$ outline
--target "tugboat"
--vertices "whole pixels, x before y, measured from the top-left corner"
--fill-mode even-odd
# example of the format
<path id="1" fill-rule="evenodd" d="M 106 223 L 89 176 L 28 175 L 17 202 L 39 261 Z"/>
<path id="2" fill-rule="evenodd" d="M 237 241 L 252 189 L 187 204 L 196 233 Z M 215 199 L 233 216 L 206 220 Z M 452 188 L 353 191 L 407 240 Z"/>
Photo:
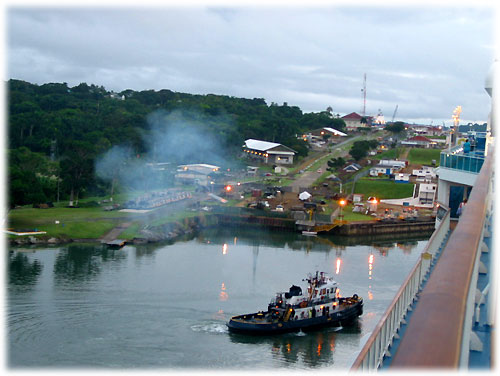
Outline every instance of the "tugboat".
<path id="1" fill-rule="evenodd" d="M 304 281 L 308 282 L 307 294 L 303 295 L 301 287 L 292 285 L 288 292 L 278 292 L 268 305 L 267 311 L 261 311 L 232 317 L 227 325 L 231 332 L 245 334 L 260 334 L 267 335 L 298 331 L 307 331 L 329 326 L 346 326 L 355 321 L 363 312 L 363 299 L 356 294 L 349 297 L 340 297 L 340 291 L 336 282 L 323 272 L 316 272 L 314 276 L 310 275 Z"/>

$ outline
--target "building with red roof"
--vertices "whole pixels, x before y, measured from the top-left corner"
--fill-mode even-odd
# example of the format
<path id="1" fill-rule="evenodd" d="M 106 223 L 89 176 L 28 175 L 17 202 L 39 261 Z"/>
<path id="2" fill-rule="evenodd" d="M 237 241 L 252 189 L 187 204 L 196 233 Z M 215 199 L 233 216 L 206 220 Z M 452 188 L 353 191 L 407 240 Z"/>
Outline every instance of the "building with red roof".
<path id="1" fill-rule="evenodd" d="M 419 135 L 418 135 L 401 142 L 402 145 L 412 146 L 429 148 L 432 145 L 437 144 L 430 139 L 426 137 Z"/>
<path id="2" fill-rule="evenodd" d="M 366 123 L 362 122 L 363 117 L 360 115 L 354 112 L 351 113 L 346 115 L 340 118 L 345 122 L 347 131 L 355 131 L 359 128 L 363 127 L 367 127 L 371 125 L 371 123 L 372 117 L 366 116 L 364 118 L 366 121 Z"/>

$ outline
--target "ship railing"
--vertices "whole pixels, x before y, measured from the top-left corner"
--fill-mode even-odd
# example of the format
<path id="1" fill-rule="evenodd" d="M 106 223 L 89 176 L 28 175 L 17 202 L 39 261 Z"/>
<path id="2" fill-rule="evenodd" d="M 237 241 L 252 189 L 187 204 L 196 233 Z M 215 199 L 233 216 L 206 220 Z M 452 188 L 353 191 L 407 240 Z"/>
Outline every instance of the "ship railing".
<path id="1" fill-rule="evenodd" d="M 481 252 L 489 252 L 484 240 L 485 236 L 492 236 L 484 229 L 491 224 L 493 188 L 493 170 L 494 154 L 492 149 L 472 190 L 466 208 L 448 241 L 443 232 L 448 233 L 450 211 L 448 210 L 430 240 L 422 257 L 414 267 L 353 364 L 352 370 L 376 370 L 384 363 L 384 356 L 391 357 L 390 351 L 393 339 L 399 337 L 398 332 L 408 310 L 412 310 L 411 319 L 405 327 L 405 333 L 399 342 L 397 351 L 390 360 L 390 368 L 424 368 L 428 369 L 443 368 L 457 369 L 467 367 L 469 355 L 474 338 L 473 327 L 475 300 Z M 426 279 L 424 260 L 432 260 L 429 256 L 442 239 L 444 243 L 438 250 L 439 260 L 433 267 L 432 273 Z M 425 287 L 418 295 L 418 303 L 411 307 L 419 286 L 425 282 Z M 489 313 L 494 312 L 494 306 Z"/>
<path id="2" fill-rule="evenodd" d="M 489 272 L 480 261 L 481 253 L 490 251 L 484 239 L 491 236 L 488 229 L 491 225 L 493 209 L 494 183 L 494 151 L 492 145 L 488 149 L 488 155 L 469 197 L 468 202 L 456 226 L 423 290 L 395 355 L 390 364 L 391 368 L 463 369 L 468 367 L 470 350 L 475 350 L 478 338 L 473 329 L 475 301 L 481 292 L 477 288 L 479 269 L 483 269 L 482 273 Z M 495 306 L 489 306 L 490 314 L 495 310 Z M 494 322 L 494 316 L 491 316 L 490 327 Z M 488 346 L 483 351 L 491 351 Z"/>
<path id="3" fill-rule="evenodd" d="M 463 147 L 460 145 L 440 153 L 440 168 L 447 168 L 459 170 L 478 174 L 485 160 L 484 150 L 480 150 L 472 151 L 468 153 L 463 153 Z"/>
<path id="4" fill-rule="evenodd" d="M 354 362 L 352 366 L 351 370 L 370 371 L 377 370 L 381 365 L 385 357 L 391 356 L 390 349 L 393 343 L 394 339 L 399 339 L 399 332 L 402 324 L 406 323 L 405 318 L 415 298 L 427 276 L 429 270 L 445 243 L 449 234 L 450 222 L 450 209 L 442 205 L 440 207 L 447 210 L 441 220 L 439 225 L 433 233 L 419 259 L 398 291 L 393 300 L 383 315 Z"/>

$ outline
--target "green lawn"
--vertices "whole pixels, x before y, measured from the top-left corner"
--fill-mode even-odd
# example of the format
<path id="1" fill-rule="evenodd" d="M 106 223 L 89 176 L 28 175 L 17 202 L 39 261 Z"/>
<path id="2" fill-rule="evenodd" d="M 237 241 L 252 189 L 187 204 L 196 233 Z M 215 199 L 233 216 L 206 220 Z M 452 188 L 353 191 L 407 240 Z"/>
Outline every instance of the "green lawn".
<path id="1" fill-rule="evenodd" d="M 356 183 L 354 193 L 364 194 L 366 198 L 369 196 L 373 196 L 379 199 L 394 199 L 410 197 L 413 195 L 414 184 L 406 183 L 398 183 L 391 181 L 381 181 L 376 179 L 372 180 L 367 178 L 362 178 Z"/>
<path id="2" fill-rule="evenodd" d="M 91 222 L 73 222 L 58 224 L 53 223 L 40 225 L 37 229 L 41 231 L 45 231 L 48 233 L 44 236 L 53 237 L 69 238 L 80 239 L 98 239 L 116 226 L 116 223 L 112 221 L 93 221 Z"/>
<path id="3" fill-rule="evenodd" d="M 24 208 L 11 210 L 8 215 L 8 219 L 9 227 L 27 227 L 39 226 L 43 224 L 55 223 L 56 219 L 62 223 L 67 222 L 73 222 L 90 221 L 102 219 L 124 218 L 128 216 L 129 214 L 116 211 L 105 211 L 100 208 L 69 208 L 55 207 L 53 208 L 46 209 Z"/>
<path id="4" fill-rule="evenodd" d="M 440 160 L 440 155 L 441 149 L 430 149 L 412 148 L 408 155 L 408 159 L 411 164 L 419 164 L 431 166 L 432 160 L 436 160 L 436 164 L 438 167 Z"/>
<path id="5" fill-rule="evenodd" d="M 380 160 L 383 159 L 394 159 L 399 158 L 399 156 L 403 154 L 405 148 L 395 148 L 383 152 L 372 157 L 374 159 Z"/>
<path id="6" fill-rule="evenodd" d="M 43 209 L 25 208 L 10 210 L 8 217 L 8 227 L 15 229 L 35 229 L 48 232 L 45 236 L 50 237 L 89 238 L 98 238 L 113 228 L 121 218 L 126 219 L 129 214 L 116 211 L 103 211 L 102 208 L 75 208 L 53 207 L 55 208 Z M 59 221 L 58 225 L 55 221 Z"/>

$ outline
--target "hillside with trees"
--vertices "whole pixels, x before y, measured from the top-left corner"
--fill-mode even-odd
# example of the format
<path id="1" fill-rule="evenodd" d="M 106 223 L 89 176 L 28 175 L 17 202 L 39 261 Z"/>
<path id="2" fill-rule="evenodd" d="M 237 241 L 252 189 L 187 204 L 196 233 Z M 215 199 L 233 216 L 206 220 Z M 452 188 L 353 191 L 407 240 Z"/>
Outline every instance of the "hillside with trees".
<path id="1" fill-rule="evenodd" d="M 119 93 L 108 91 L 103 87 L 84 83 L 71 87 L 64 83 L 50 83 L 38 85 L 18 80 L 9 80 L 7 84 L 8 104 L 8 162 L 9 206 L 41 203 L 102 194 L 110 188 L 112 181 L 96 174 L 96 163 L 102 156 L 118 147 L 123 150 L 121 164 L 122 168 L 132 168 L 137 161 L 170 163 L 174 166 L 181 163 L 222 163 L 217 158 L 224 154 L 225 160 L 235 160 L 239 158 L 244 139 L 253 138 L 281 143 L 296 150 L 300 157 L 308 154 L 307 145 L 296 136 L 310 130 L 322 127 L 331 127 L 342 131 L 345 125 L 342 120 L 332 117 L 328 111 L 316 113 L 303 113 L 299 107 L 272 103 L 268 105 L 263 98 L 246 99 L 220 95 L 199 95 L 175 92 L 166 89 L 141 91 L 125 90 Z M 218 153 L 212 154 L 197 146 L 211 139 Z M 165 137 L 179 137 L 174 142 L 158 144 L 157 140 Z M 200 150 L 196 156 L 178 140 L 193 146 L 193 150 Z"/>

